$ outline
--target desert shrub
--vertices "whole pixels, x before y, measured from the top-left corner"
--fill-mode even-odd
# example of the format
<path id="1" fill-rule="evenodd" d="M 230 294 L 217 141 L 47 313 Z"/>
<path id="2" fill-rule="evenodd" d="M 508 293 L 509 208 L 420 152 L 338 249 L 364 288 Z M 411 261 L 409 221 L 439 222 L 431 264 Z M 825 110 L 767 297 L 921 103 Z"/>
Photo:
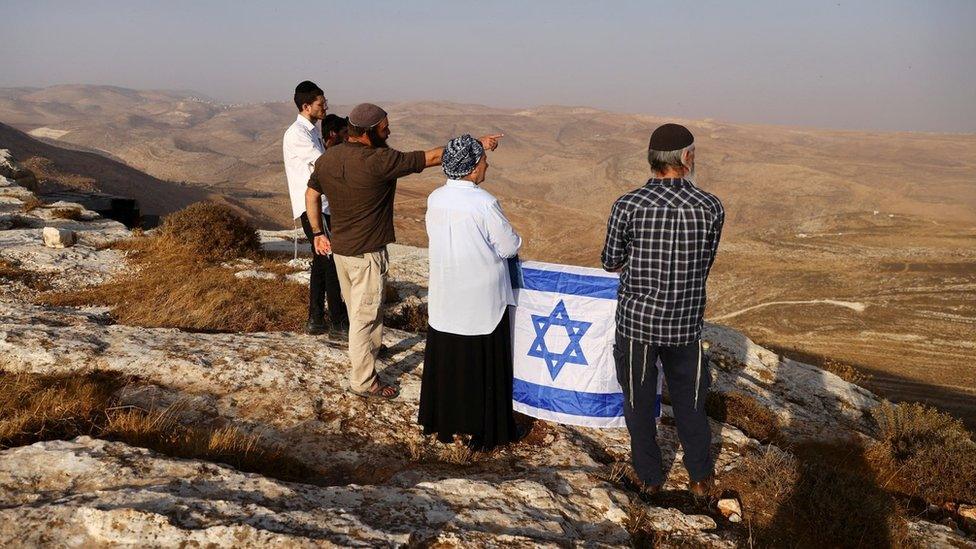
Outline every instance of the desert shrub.
<path id="1" fill-rule="evenodd" d="M 961 421 L 933 408 L 915 403 L 894 404 L 886 402 L 871 411 L 877 426 L 879 444 L 873 447 L 870 455 L 889 483 L 910 495 L 921 497 L 930 503 L 939 504 L 950 501 L 976 502 L 976 444 Z"/>
<path id="2" fill-rule="evenodd" d="M 778 417 L 754 398 L 744 394 L 736 392 L 721 393 L 717 392 L 709 392 L 705 406 L 707 415 L 715 420 L 735 426 L 751 437 L 765 443 L 775 441 L 779 436 L 780 425 Z"/>
<path id="3" fill-rule="evenodd" d="M 82 209 L 70 207 L 64 208 L 56 208 L 52 210 L 52 216 L 57 219 L 78 220 L 82 219 Z"/>
<path id="4" fill-rule="evenodd" d="M 907 537 L 906 524 L 895 499 L 881 487 L 864 455 L 864 448 L 856 440 L 836 443 L 807 443 L 796 446 L 793 454 L 774 449 L 745 457 L 741 465 L 722 479 L 723 488 L 734 490 L 742 500 L 745 519 L 753 531 L 759 546 L 823 547 L 874 546 L 882 547 L 903 546 Z"/>
<path id="5" fill-rule="evenodd" d="M 300 284 L 289 281 L 237 278 L 231 270 L 204 261 L 197 256 L 185 254 L 182 246 L 160 238 L 143 238 L 123 242 L 118 245 L 127 252 L 133 267 L 132 271 L 101 285 L 76 291 L 46 294 L 39 297 L 38 302 L 59 306 L 108 306 L 113 319 L 124 324 L 147 327 L 163 327 L 212 332 L 294 331 L 300 329 L 307 315 L 308 290 Z"/>
<path id="6" fill-rule="evenodd" d="M 184 406 L 179 402 L 165 409 L 149 411 L 130 406 L 120 406 L 114 394 L 123 386 L 136 380 L 108 372 L 95 372 L 49 375 L 0 371 L 0 448 L 19 446 L 45 440 L 68 439 L 83 435 L 124 442 L 134 446 L 149 448 L 167 455 L 224 463 L 242 470 L 282 479 L 309 482 L 320 477 L 319 473 L 286 455 L 281 446 L 268 443 L 258 435 L 246 433 L 230 425 L 184 425 L 177 419 Z"/>
<path id="7" fill-rule="evenodd" d="M 862 386 L 871 380 L 871 376 L 860 371 L 850 364 L 828 358 L 823 360 L 820 364 L 821 368 L 836 375 L 849 383 Z"/>
<path id="8" fill-rule="evenodd" d="M 192 255 L 208 261 L 222 261 L 256 254 L 260 249 L 260 241 L 254 226 L 228 206 L 209 202 L 198 202 L 165 217 L 161 230 L 161 237 L 165 244 L 180 246 Z"/>

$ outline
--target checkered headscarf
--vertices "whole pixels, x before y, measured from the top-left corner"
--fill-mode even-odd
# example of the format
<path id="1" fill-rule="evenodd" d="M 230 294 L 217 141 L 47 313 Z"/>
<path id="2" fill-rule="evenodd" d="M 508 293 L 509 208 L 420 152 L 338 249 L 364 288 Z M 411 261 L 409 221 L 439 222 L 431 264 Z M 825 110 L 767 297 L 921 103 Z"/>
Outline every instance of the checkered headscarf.
<path id="1" fill-rule="evenodd" d="M 442 165 L 444 173 L 452 179 L 458 179 L 471 173 L 479 163 L 485 151 L 481 143 L 469 134 L 465 134 L 449 141 L 445 147 L 442 157 Z"/>

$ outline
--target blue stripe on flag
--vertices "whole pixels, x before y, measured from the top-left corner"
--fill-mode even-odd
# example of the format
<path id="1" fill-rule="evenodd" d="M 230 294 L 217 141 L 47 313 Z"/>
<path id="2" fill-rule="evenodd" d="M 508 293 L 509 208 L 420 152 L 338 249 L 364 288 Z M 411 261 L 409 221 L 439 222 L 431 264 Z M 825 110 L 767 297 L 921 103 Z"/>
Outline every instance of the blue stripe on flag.
<path id="1" fill-rule="evenodd" d="M 615 277 L 594 276 L 548 270 L 535 269 L 522 267 L 520 285 L 516 286 L 525 289 L 607 299 L 616 299 L 619 280 Z"/>
<path id="2" fill-rule="evenodd" d="M 589 393 L 556 388 L 537 384 L 514 378 L 513 383 L 513 396 L 514 400 L 532 407 L 571 415 L 595 417 L 618 417 L 623 415 L 623 393 Z"/>

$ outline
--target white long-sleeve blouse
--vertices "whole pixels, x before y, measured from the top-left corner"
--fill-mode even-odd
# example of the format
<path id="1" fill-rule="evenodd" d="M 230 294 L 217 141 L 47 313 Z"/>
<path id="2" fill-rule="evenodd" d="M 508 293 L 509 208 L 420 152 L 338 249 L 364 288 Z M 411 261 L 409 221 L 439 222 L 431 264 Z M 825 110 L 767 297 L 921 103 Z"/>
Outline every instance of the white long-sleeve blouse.
<path id="1" fill-rule="evenodd" d="M 460 335 L 482 335 L 491 333 L 497 326 L 508 305 L 514 305 L 514 297 L 507 266 L 507 259 L 516 255 L 521 247 L 521 239 L 503 213 L 497 199 L 488 192 L 469 181 L 451 179 L 443 186 L 433 191 L 427 200 L 426 227 L 429 240 L 429 272 L 428 313 L 430 325 L 438 331 Z"/>

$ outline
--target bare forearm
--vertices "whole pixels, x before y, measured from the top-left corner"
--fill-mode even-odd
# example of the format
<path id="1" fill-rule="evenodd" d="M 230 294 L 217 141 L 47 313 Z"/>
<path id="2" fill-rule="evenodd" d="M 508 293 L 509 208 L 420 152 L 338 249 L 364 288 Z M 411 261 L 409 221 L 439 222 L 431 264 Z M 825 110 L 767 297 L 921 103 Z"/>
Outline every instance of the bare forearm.
<path id="1" fill-rule="evenodd" d="M 425 151 L 425 167 L 429 167 L 436 166 L 441 164 L 441 160 L 444 149 L 443 146 L 432 150 Z"/>
<path id="2" fill-rule="evenodd" d="M 318 233 L 323 232 L 322 221 L 322 216 L 317 214 L 322 211 L 321 193 L 318 192 L 311 188 L 307 188 L 305 198 L 307 217 L 313 233 Z"/>

